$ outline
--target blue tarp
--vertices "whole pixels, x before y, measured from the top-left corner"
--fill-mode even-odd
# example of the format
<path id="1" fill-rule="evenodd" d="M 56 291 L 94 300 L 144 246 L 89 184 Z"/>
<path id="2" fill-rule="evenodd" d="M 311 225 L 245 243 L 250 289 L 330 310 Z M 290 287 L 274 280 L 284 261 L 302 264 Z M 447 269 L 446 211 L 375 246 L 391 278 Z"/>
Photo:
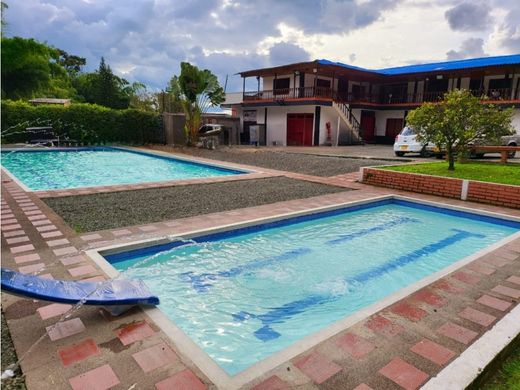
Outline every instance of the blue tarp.
<path id="1" fill-rule="evenodd" d="M 139 280 L 113 280 L 97 282 L 46 279 L 37 276 L 24 274 L 3 268 L 1 268 L 1 284 L 2 290 L 16 294 L 36 299 L 62 303 L 74 304 L 84 300 L 86 305 L 100 305 L 104 306 L 121 305 L 159 305 L 159 298 L 153 295 L 143 281 Z"/>
<path id="2" fill-rule="evenodd" d="M 512 65 L 520 65 L 520 54 L 514 54 L 516 55 L 497 56 L 451 61 L 410 65 L 397 67 L 378 69 L 368 69 L 337 62 L 330 61 L 325 59 L 317 60 L 318 64 L 339 66 L 344 68 L 383 75 L 399 75 L 415 73 L 434 72 L 438 72 L 491 66 Z"/>

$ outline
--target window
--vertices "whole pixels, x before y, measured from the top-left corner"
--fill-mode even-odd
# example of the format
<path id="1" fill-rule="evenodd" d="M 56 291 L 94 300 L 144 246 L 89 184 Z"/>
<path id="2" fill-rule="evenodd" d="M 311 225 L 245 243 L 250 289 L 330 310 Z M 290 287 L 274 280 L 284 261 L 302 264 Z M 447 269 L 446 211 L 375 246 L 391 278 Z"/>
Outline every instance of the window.
<path id="1" fill-rule="evenodd" d="M 320 88 L 330 88 L 331 82 L 330 80 L 321 79 L 317 79 L 316 84 L 317 87 Z"/>
<path id="2" fill-rule="evenodd" d="M 400 135 L 405 136 L 410 136 L 415 134 L 414 130 L 412 128 L 408 127 L 404 127 L 401 132 Z M 401 118 L 400 120 L 402 121 Z"/>
<path id="3" fill-rule="evenodd" d="M 286 94 L 289 92 L 290 84 L 290 78 L 282 78 L 278 79 L 274 79 L 273 84 L 274 94 Z"/>

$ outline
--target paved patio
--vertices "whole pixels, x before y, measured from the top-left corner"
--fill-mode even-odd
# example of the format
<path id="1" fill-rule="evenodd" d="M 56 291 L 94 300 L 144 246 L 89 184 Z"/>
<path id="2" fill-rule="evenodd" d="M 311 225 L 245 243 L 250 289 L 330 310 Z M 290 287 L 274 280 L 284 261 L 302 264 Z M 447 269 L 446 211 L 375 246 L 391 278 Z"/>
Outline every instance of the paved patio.
<path id="1" fill-rule="evenodd" d="M 243 388 L 266 389 L 296 388 L 301 389 L 416 389 L 440 372 L 517 305 L 520 298 L 520 238 L 503 246 L 345 330 L 247 384 Z M 93 307 L 83 307 L 69 318 L 55 326 L 57 319 L 70 309 L 70 305 L 54 304 L 2 294 L 2 304 L 18 356 L 25 356 L 22 365 L 28 389 L 153 389 L 200 389 L 216 387 L 190 359 L 179 351 L 174 342 L 139 308 L 119 317 L 113 317 L 104 311 Z M 33 193 L 28 193 L 2 174 L 2 258 L 4 267 L 57 279 L 103 280 L 106 276 L 83 252 L 88 249 L 164 235 L 170 235 L 289 212 L 366 199 L 397 192 L 355 183 L 356 175 L 351 174 L 328 178 L 286 173 L 288 177 L 335 185 L 356 190 L 301 200 L 295 200 L 189 218 L 78 235 L 69 227 Z M 400 192 L 406 196 L 517 216 L 520 211 L 429 196 Z M 49 336 L 31 350 L 31 345 L 45 333 Z"/>

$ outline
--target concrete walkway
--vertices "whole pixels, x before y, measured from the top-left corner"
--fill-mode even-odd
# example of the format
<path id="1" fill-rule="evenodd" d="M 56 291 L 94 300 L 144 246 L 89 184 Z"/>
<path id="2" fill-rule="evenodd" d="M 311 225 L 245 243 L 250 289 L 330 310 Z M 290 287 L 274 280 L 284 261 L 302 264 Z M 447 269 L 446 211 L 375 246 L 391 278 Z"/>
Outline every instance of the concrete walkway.
<path id="1" fill-rule="evenodd" d="M 432 378 L 489 330 L 518 304 L 520 297 L 520 238 L 501 247 L 351 326 L 246 384 L 242 388 L 267 389 L 297 388 L 302 389 L 416 389 Z M 24 356 L 22 367 L 29 389 L 195 389 L 216 388 L 215 384 L 192 361 L 189 355 L 181 353 L 174 340 L 164 333 L 144 311 L 136 309 L 120 317 L 112 317 L 103 310 L 84 306 L 70 317 L 55 325 L 70 306 L 19 298 L 2 293 L 2 304 L 18 356 Z M 33 193 L 27 193 L 6 176 L 2 175 L 2 266 L 55 279 L 103 280 L 106 276 L 84 252 L 89 249 L 165 235 L 170 235 L 294 211 L 371 198 L 396 192 L 355 183 L 356 175 L 327 178 L 285 173 L 290 177 L 342 186 L 358 190 L 177 220 L 78 235 L 69 227 Z M 400 192 L 410 197 L 518 216 L 520 211 L 429 196 Z M 38 337 L 47 334 L 43 341 L 35 347 L 31 347 Z"/>

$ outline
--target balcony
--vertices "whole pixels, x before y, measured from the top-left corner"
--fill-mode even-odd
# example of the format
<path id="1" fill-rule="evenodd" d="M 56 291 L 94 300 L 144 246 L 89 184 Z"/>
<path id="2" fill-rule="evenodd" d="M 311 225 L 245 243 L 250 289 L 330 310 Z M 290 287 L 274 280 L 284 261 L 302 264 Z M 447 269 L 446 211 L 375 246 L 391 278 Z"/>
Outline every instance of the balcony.
<path id="1" fill-rule="evenodd" d="M 242 93 L 243 103 L 289 102 L 311 100 L 319 100 L 338 101 L 350 104 L 396 106 L 410 106 L 419 105 L 425 102 L 433 102 L 441 100 L 446 91 L 432 92 L 432 91 L 413 93 L 389 93 L 385 94 L 379 93 L 350 92 L 350 93 L 333 90 L 331 88 L 315 87 L 303 87 L 301 88 L 288 88 L 284 89 L 247 92 Z M 520 100 L 520 90 L 514 94 L 511 88 L 487 90 L 487 95 L 484 90 L 471 90 L 470 92 L 475 96 L 488 96 L 490 101 L 500 104 L 513 102 L 518 103 Z"/>

